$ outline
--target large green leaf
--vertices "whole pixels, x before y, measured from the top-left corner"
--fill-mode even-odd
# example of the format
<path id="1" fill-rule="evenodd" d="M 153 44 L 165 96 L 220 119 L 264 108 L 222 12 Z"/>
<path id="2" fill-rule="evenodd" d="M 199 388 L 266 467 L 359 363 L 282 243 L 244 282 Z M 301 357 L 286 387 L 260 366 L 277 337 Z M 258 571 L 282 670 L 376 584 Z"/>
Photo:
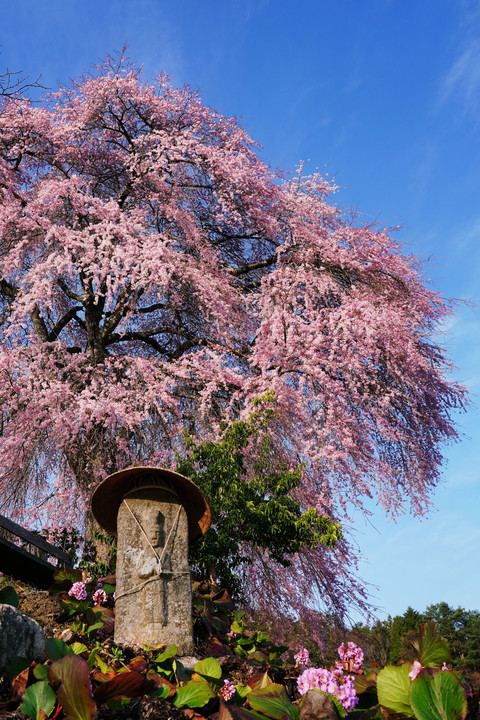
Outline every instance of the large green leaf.
<path id="1" fill-rule="evenodd" d="M 450 652 L 448 642 L 437 633 L 436 623 L 432 622 L 426 622 L 420 628 L 420 636 L 411 642 L 415 652 L 415 659 L 419 661 L 423 667 L 441 668 L 444 662 L 447 663 L 450 661 Z"/>
<path id="2" fill-rule="evenodd" d="M 171 645 L 163 652 L 156 657 L 154 662 L 157 663 L 162 663 L 174 657 L 177 653 L 177 648 L 175 645 Z"/>
<path id="3" fill-rule="evenodd" d="M 271 683 L 265 687 L 254 690 L 248 696 L 249 703 L 253 709 L 262 713 L 275 720 L 281 720 L 285 714 L 292 720 L 298 720 L 299 714 L 298 706 L 292 704 L 287 695 L 284 686 L 276 683 Z"/>
<path id="4" fill-rule="evenodd" d="M 93 720 L 96 714 L 96 704 L 91 695 L 91 687 L 88 664 L 83 658 L 77 655 L 71 654 L 53 662 L 48 671 L 48 680 L 57 693 L 58 702 L 62 705 L 66 720 Z"/>
<path id="5" fill-rule="evenodd" d="M 93 608 L 88 608 L 86 615 L 87 620 L 91 627 L 95 626 L 96 628 L 101 629 L 107 634 L 112 632 L 115 624 L 115 616 L 113 611 L 109 608 L 98 605 Z M 98 623 L 102 623 L 99 627 Z"/>
<path id="6" fill-rule="evenodd" d="M 197 673 L 208 678 L 213 678 L 220 679 L 222 676 L 222 670 L 220 664 L 216 658 L 208 657 L 196 663 L 194 668 L 196 673 Z"/>
<path id="7" fill-rule="evenodd" d="M 357 696 L 361 694 L 368 691 L 375 690 L 377 683 L 377 673 L 372 671 L 367 674 L 361 675 L 355 675 L 354 680 L 354 684 Z"/>
<path id="8" fill-rule="evenodd" d="M 19 599 L 17 594 L 13 586 L 4 586 L 0 591 L 0 604 L 7 604 L 17 608 L 19 604 Z"/>
<path id="9" fill-rule="evenodd" d="M 272 639 L 270 635 L 264 632 L 258 630 L 257 635 L 257 642 L 260 643 L 271 643 Z"/>
<path id="10" fill-rule="evenodd" d="M 92 649 L 88 657 L 87 663 L 91 671 L 95 665 L 99 668 L 102 673 L 107 673 L 112 669 L 103 660 L 98 653 L 102 652 L 100 647 L 95 647 L 97 648 Z"/>
<path id="11" fill-rule="evenodd" d="M 56 701 L 55 693 L 50 686 L 46 682 L 40 681 L 28 687 L 25 692 L 23 697 L 23 701 L 20 708 L 23 713 L 33 720 L 41 720 L 41 711 L 48 717 L 52 711 Z"/>
<path id="12" fill-rule="evenodd" d="M 45 644 L 45 652 L 48 658 L 55 661 L 60 659 L 68 655 L 73 653 L 70 647 L 66 645 L 63 641 L 57 638 L 48 638 Z"/>
<path id="13" fill-rule="evenodd" d="M 44 664 L 39 664 L 34 667 L 33 672 L 34 676 L 39 680 L 47 680 L 48 666 Z"/>
<path id="14" fill-rule="evenodd" d="M 333 695 L 326 693 L 325 693 L 332 701 L 336 708 L 337 712 L 340 718 L 345 718 L 346 716 L 346 710 L 345 708 L 338 698 Z"/>
<path id="15" fill-rule="evenodd" d="M 77 655 L 80 655 L 85 652 L 88 652 L 88 649 L 86 645 L 82 643 L 78 642 L 74 642 L 69 646 L 72 652 Z"/>
<path id="16" fill-rule="evenodd" d="M 176 707 L 182 707 L 186 706 L 192 708 L 203 707 L 212 698 L 217 696 L 208 683 L 191 680 L 184 685 L 178 688 L 174 703 Z"/>
<path id="17" fill-rule="evenodd" d="M 170 694 L 168 686 L 164 684 L 160 684 L 154 687 L 154 689 L 149 692 L 150 697 L 157 698 L 166 699 Z"/>
<path id="18" fill-rule="evenodd" d="M 271 684 L 272 684 L 272 680 L 268 674 L 268 670 L 263 673 L 254 675 L 248 680 L 248 685 L 252 690 L 256 690 L 264 688 Z"/>
<path id="19" fill-rule="evenodd" d="M 177 686 L 170 682 L 165 678 L 154 672 L 154 670 L 149 670 L 146 675 L 147 679 L 151 680 L 154 684 L 155 688 L 150 693 L 151 696 L 159 696 L 156 694 L 156 690 L 162 691 L 160 692 L 160 697 L 173 697 L 177 690 Z"/>
<path id="20" fill-rule="evenodd" d="M 449 671 L 433 670 L 424 669 L 412 683 L 410 691 L 410 702 L 416 718 L 422 720 L 462 720 L 466 718 L 468 708 L 464 689 L 456 675 Z"/>
<path id="21" fill-rule="evenodd" d="M 87 635 L 97 630 L 103 629 L 103 625 L 104 626 L 102 621 L 98 621 L 98 622 L 88 626 L 86 630 Z"/>
<path id="22" fill-rule="evenodd" d="M 236 620 L 234 620 L 231 626 L 231 632 L 232 632 L 236 634 L 240 634 L 243 632 L 244 626 L 241 624 Z"/>
<path id="23" fill-rule="evenodd" d="M 235 694 L 234 698 L 234 702 L 236 702 L 235 697 L 236 699 L 238 695 L 238 700 L 241 702 L 246 699 L 247 695 L 253 690 L 247 685 L 248 686 L 242 685 L 235 685 L 236 694 Z"/>
<path id="24" fill-rule="evenodd" d="M 411 664 L 405 663 L 399 666 L 387 666 L 380 671 L 377 677 L 377 686 L 378 700 L 381 705 L 407 717 L 413 717 L 413 713 L 409 701 L 409 693 L 411 681 L 409 675 L 411 668 Z"/>

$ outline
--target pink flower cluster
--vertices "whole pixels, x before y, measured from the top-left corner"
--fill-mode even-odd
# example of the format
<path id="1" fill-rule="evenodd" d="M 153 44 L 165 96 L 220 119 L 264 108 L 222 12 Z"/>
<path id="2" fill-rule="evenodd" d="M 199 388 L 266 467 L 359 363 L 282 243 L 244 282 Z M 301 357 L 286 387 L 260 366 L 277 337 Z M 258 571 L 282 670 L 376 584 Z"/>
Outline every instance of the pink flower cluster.
<path id="1" fill-rule="evenodd" d="M 94 603 L 100 605 L 105 604 L 107 600 L 107 594 L 103 589 L 99 588 L 94 593 L 92 597 Z"/>
<path id="2" fill-rule="evenodd" d="M 84 583 L 79 581 L 74 583 L 68 592 L 68 595 L 74 597 L 80 601 L 87 599 L 87 593 L 86 588 Z"/>
<path id="3" fill-rule="evenodd" d="M 297 683 L 299 694 L 304 695 L 308 690 L 316 689 L 336 697 L 347 711 L 353 710 L 358 701 L 354 685 L 354 679 L 352 675 L 343 675 L 344 670 L 357 672 L 363 661 L 363 651 L 353 643 L 348 643 L 348 649 L 342 644 L 338 650 L 341 662 L 337 661 L 335 670 L 331 671 L 321 668 L 308 668 L 299 676 Z"/>
<path id="4" fill-rule="evenodd" d="M 337 677 L 331 672 L 322 668 L 308 668 L 299 677 L 297 681 L 298 692 L 303 696 L 308 690 L 315 689 L 321 690 L 324 692 L 335 695 L 338 689 Z"/>
<path id="5" fill-rule="evenodd" d="M 235 687 L 233 683 L 229 680 L 225 678 L 223 687 L 220 689 L 219 694 L 223 700 L 227 701 L 231 699 L 235 693 Z"/>
<path id="6" fill-rule="evenodd" d="M 349 675 L 343 676 L 339 671 L 331 672 L 322 668 L 308 668 L 298 678 L 297 685 L 299 693 L 303 695 L 308 691 L 314 689 L 320 690 L 337 698 L 342 704 L 344 708 L 348 711 L 354 708 L 358 701 L 355 690 L 353 677 Z"/>
<path id="7" fill-rule="evenodd" d="M 358 701 L 354 684 L 354 678 L 350 675 L 345 675 L 339 684 L 336 696 L 348 713 L 351 710 L 357 705 Z"/>
<path id="8" fill-rule="evenodd" d="M 352 642 L 348 642 L 346 649 L 344 642 L 338 647 L 338 652 L 341 662 L 337 661 L 336 664 L 337 669 L 349 672 L 358 672 L 364 660 L 364 655 L 362 649 Z"/>
<path id="9" fill-rule="evenodd" d="M 310 663 L 309 652 L 306 648 L 304 648 L 294 655 L 295 665 L 297 667 L 301 667 L 299 666 L 306 667 Z"/>

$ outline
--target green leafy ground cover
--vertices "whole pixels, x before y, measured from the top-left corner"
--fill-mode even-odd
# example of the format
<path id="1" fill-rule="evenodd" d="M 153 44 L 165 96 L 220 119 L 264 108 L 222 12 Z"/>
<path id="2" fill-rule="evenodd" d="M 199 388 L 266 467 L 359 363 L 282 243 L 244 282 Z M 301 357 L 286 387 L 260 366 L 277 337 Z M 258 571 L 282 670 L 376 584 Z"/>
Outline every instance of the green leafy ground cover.
<path id="1" fill-rule="evenodd" d="M 82 577 L 82 570 L 59 570 L 49 598 L 42 595 L 47 637 L 44 662 L 32 662 L 27 657 L 10 663 L 0 685 L 0 718 L 88 720 L 178 718 L 225 720 L 300 720 L 303 700 L 297 689 L 297 679 L 301 674 L 304 684 L 316 685 L 313 678 L 337 672 L 342 683 L 347 675 L 352 676 L 358 701 L 356 707 L 348 713 L 337 697 L 332 697 L 338 717 L 396 720 L 462 720 L 480 718 L 478 696 L 462 671 L 452 669 L 449 643 L 439 635 L 433 622 L 424 623 L 416 636 L 410 638 L 410 659 L 383 667 L 366 659 L 362 666 L 350 665 L 338 670 L 342 663 L 318 670 L 319 658 L 300 665 L 289 648 L 275 644 L 269 634 L 248 625 L 244 611 L 236 609 L 228 594 L 203 583 L 194 583 L 193 608 L 197 660 L 188 664 L 176 655 L 176 647 L 130 649 L 116 647 L 112 639 L 114 624 L 114 577 L 103 577 L 100 588 L 97 579 Z M 5 582 L 0 594 L 0 601 L 28 609 L 28 591 L 18 583 L 13 586 Z"/>

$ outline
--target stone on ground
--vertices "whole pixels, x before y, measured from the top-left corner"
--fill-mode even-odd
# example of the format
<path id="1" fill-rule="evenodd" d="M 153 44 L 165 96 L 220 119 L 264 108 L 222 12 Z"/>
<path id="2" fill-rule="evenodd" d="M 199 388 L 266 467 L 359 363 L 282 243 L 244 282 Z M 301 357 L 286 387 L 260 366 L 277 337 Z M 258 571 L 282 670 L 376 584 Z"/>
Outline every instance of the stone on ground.
<path id="1" fill-rule="evenodd" d="M 17 657 L 24 657 L 31 660 L 41 660 L 44 656 L 45 639 L 43 630 L 37 622 L 22 614 L 18 609 L 6 604 L 0 604 L 0 672 L 4 669 L 9 663 Z"/>
<path id="2" fill-rule="evenodd" d="M 299 720 L 338 720 L 338 714 L 335 706 L 330 697 L 320 692 L 313 690 L 309 690 L 306 694 L 303 699 Z"/>

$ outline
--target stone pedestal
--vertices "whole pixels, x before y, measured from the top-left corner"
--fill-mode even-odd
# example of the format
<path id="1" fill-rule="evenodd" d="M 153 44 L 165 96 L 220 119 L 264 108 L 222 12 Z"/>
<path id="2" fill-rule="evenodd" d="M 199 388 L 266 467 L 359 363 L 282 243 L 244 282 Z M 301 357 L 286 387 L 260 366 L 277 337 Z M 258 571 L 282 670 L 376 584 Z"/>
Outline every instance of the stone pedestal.
<path id="1" fill-rule="evenodd" d="M 187 515 L 174 492 L 167 487 L 138 487 L 126 495 L 119 507 L 117 519 L 118 538 L 117 561 L 116 616 L 114 642 L 119 645 L 142 646 L 176 645 L 180 656 L 193 653 L 191 594 L 191 582 L 188 561 L 188 526 Z"/>

